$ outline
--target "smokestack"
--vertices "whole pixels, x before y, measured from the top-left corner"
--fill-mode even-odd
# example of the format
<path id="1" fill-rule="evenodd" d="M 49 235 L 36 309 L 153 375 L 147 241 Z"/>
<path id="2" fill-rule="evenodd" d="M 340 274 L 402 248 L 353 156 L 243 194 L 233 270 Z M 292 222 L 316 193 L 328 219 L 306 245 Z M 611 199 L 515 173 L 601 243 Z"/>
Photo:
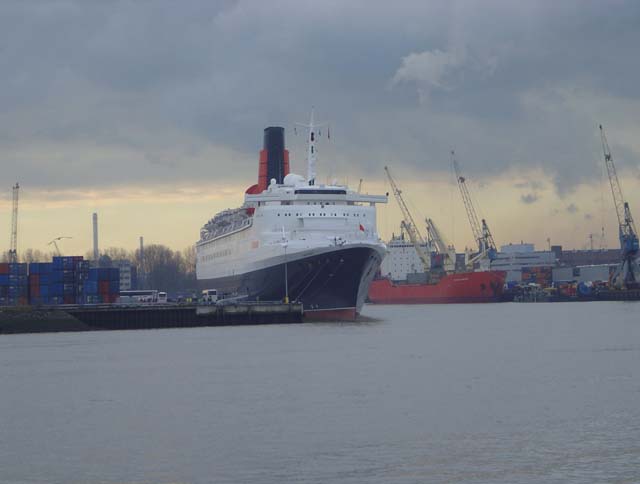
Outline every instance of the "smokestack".
<path id="1" fill-rule="evenodd" d="M 139 241 L 140 245 L 139 254 L 140 252 L 139 260 L 138 277 L 138 281 L 139 289 L 144 289 L 144 265 L 143 267 L 144 261 L 144 245 L 143 236 L 140 236 Z"/>
<path id="2" fill-rule="evenodd" d="M 265 190 L 270 183 L 271 179 L 275 179 L 277 183 L 282 184 L 284 178 L 289 172 L 289 152 L 285 148 L 284 127 L 268 127 L 264 129 L 264 135 L 263 148 L 260 153 L 259 173 L 258 184 L 258 192 Z"/>
<path id="3" fill-rule="evenodd" d="M 93 213 L 93 258 L 96 263 L 98 263 L 99 259 L 98 233 L 98 217 L 97 213 Z"/>

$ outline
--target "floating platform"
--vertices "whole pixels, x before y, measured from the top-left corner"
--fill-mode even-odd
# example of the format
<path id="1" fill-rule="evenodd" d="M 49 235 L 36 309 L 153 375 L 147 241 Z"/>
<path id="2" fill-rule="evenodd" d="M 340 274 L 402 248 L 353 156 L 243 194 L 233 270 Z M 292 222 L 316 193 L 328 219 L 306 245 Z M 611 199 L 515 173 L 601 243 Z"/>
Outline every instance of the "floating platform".
<path id="1" fill-rule="evenodd" d="M 8 307 L 0 309 L 0 334 L 8 334 L 48 332 L 148 329 L 241 325 L 280 324 L 303 323 L 303 305 L 298 303 L 287 304 L 262 302 L 258 303 L 240 302 L 235 304 L 213 305 L 160 304 L 156 305 L 97 305 L 34 307 Z"/>

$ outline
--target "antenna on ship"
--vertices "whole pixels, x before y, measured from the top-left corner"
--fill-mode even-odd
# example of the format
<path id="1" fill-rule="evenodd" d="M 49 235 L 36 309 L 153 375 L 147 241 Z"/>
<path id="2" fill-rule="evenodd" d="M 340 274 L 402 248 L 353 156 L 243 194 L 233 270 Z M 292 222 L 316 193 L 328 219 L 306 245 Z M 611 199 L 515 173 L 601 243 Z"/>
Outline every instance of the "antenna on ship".
<path id="1" fill-rule="evenodd" d="M 327 138 L 330 138 L 328 122 L 316 124 L 314 118 L 314 109 L 312 106 L 309 124 L 295 123 L 294 130 L 296 126 L 308 129 L 307 140 L 307 158 L 308 168 L 307 179 L 309 185 L 315 185 L 316 173 L 317 149 L 316 145 L 317 139 L 322 133 L 320 128 L 327 127 Z"/>

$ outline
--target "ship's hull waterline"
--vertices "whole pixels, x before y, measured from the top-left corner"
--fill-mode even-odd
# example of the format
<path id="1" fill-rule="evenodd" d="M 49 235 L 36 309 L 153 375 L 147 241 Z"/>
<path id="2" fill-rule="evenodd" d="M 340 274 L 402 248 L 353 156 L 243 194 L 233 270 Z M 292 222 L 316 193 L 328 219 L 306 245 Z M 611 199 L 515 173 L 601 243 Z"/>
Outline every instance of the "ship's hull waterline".
<path id="1" fill-rule="evenodd" d="M 363 246 L 339 248 L 313 255 L 291 260 L 264 268 L 232 276 L 209 279 L 201 279 L 199 282 L 201 289 L 214 288 L 223 293 L 250 300 L 275 301 L 284 300 L 288 288 L 289 300 L 302 302 L 306 320 L 353 320 L 357 317 L 368 293 L 370 285 L 380 265 L 384 252 L 382 247 Z M 285 272 L 287 276 L 287 284 L 285 284 Z"/>

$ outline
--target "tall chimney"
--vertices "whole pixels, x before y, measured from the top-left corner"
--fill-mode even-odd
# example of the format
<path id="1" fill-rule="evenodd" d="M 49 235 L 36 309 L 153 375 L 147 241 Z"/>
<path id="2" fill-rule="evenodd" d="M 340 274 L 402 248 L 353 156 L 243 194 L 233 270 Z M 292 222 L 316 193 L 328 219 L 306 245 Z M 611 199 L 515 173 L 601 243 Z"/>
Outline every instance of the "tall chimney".
<path id="1" fill-rule="evenodd" d="M 265 190 L 272 179 L 276 179 L 276 183 L 282 184 L 284 178 L 289 172 L 289 152 L 285 148 L 284 127 L 268 127 L 264 129 L 264 135 L 263 148 L 260 152 L 260 156 L 258 186 L 258 192 Z"/>
<path id="2" fill-rule="evenodd" d="M 99 256 L 98 235 L 98 217 L 97 213 L 93 213 L 93 258 L 96 264 L 99 262 Z"/>
<path id="3" fill-rule="evenodd" d="M 144 271 L 144 245 L 143 236 L 140 236 L 139 241 L 140 244 L 139 255 L 138 282 L 139 289 L 144 289 L 144 280 L 145 276 Z"/>

